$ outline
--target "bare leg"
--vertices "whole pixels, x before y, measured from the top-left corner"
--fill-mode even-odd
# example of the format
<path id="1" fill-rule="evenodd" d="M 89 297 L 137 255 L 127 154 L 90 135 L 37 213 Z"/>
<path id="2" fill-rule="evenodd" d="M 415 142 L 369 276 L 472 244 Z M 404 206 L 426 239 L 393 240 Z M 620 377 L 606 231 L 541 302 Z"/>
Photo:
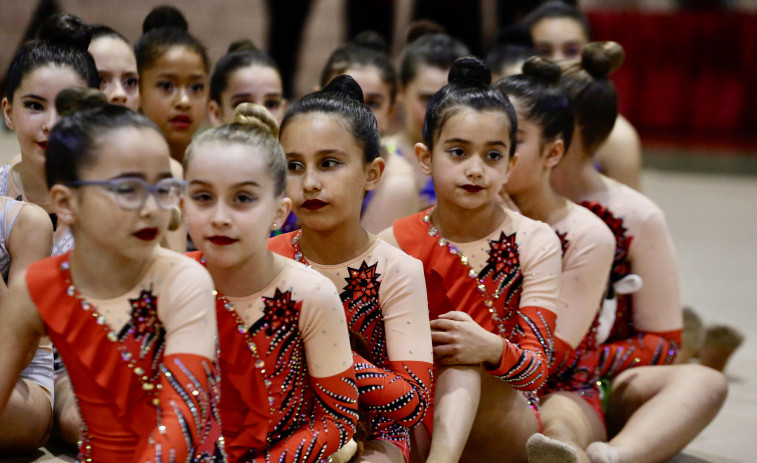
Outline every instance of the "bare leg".
<path id="1" fill-rule="evenodd" d="M 67 373 L 55 381 L 55 393 L 54 412 L 56 433 L 58 437 L 68 444 L 77 446 L 81 438 L 80 436 L 81 420 L 77 406 L 76 406 L 74 393 L 71 387 L 70 379 Z"/>
<path id="2" fill-rule="evenodd" d="M 373 439 L 366 442 L 364 448 L 360 461 L 364 463 L 404 463 L 405 461 L 403 454 L 398 447 L 386 441 Z"/>
<path id="3" fill-rule="evenodd" d="M 478 369 L 481 376 L 481 397 L 475 420 L 461 461 L 478 463 L 486 461 L 509 462 L 527 462 L 526 443 L 529 437 L 540 430 L 535 412 L 531 408 L 521 392 L 514 389 L 504 382 L 487 373 L 482 369 Z M 434 441 L 437 436 L 434 429 Z"/>
<path id="4" fill-rule="evenodd" d="M 418 463 L 425 462 L 429 453 L 431 442 L 431 437 L 425 425 L 420 424 L 410 430 L 411 443 L 410 454 L 410 463 Z"/>
<path id="5" fill-rule="evenodd" d="M 593 463 L 604 463 L 612 461 L 611 457 L 616 454 L 618 463 L 632 462 L 637 463 L 665 461 L 683 449 L 714 417 L 720 409 L 727 394 L 727 384 L 723 375 L 709 368 L 691 364 L 687 365 L 639 367 L 627 370 L 614 380 L 607 417 L 608 430 L 620 430 L 607 444 L 593 444 L 588 453 Z"/>
<path id="6" fill-rule="evenodd" d="M 52 423 L 52 408 L 48 392 L 38 384 L 26 379 L 20 379 L 12 392 L 4 413 L 0 419 L 0 454 L 7 456 L 23 455 L 34 452 L 46 442 Z"/>
<path id="7" fill-rule="evenodd" d="M 559 443 L 566 444 L 576 452 L 576 461 L 582 463 L 589 463 L 589 459 L 584 450 L 591 442 L 607 440 L 604 424 L 595 410 L 583 399 L 577 393 L 563 392 L 556 392 L 545 397 L 541 404 L 541 415 L 544 435 L 557 441 L 553 442 L 542 440 L 539 447 L 542 458 L 535 458 L 529 451 L 529 462 L 536 463 L 561 460 L 550 460 L 549 453 L 563 454 L 566 450 Z M 554 446 L 554 452 L 550 452 L 549 446 Z"/>
<path id="8" fill-rule="evenodd" d="M 435 386 L 434 401 L 433 436 L 427 463 L 458 462 L 462 454 L 478 409 L 481 392 L 481 368 L 472 366 L 456 366 L 439 369 Z"/>

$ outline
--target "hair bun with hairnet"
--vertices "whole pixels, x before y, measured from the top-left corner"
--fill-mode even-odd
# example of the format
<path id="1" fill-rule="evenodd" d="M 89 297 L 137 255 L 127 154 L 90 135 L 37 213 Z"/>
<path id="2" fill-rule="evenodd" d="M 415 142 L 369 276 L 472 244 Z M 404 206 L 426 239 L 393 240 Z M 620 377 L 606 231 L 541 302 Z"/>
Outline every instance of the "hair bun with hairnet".
<path id="1" fill-rule="evenodd" d="M 618 43 L 610 41 L 604 42 L 592 42 L 583 47 L 581 58 L 581 67 L 596 79 L 603 79 L 616 70 L 622 65 L 625 57 L 625 53 L 622 47 Z"/>
<path id="2" fill-rule="evenodd" d="M 324 93 L 338 93 L 343 94 L 361 103 L 364 103 L 364 99 L 362 90 L 358 83 L 349 75 L 340 75 L 333 78 L 322 91 Z"/>
<path id="3" fill-rule="evenodd" d="M 474 56 L 464 56 L 456 60 L 450 70 L 448 76 L 448 83 L 461 87 L 477 87 L 479 88 L 486 87 L 491 84 L 491 71 L 482 61 Z"/>
<path id="4" fill-rule="evenodd" d="M 90 29 L 88 25 L 78 17 L 64 13 L 59 13 L 48 17 L 42 23 L 38 32 L 38 39 L 58 44 L 65 44 L 81 50 L 87 50 L 90 43 L 91 37 Z"/>
<path id="5" fill-rule="evenodd" d="M 188 30 L 188 24 L 182 12 L 173 6 L 164 5 L 153 8 L 143 21 L 142 28 L 143 34 L 156 29 L 172 27 L 187 32 Z"/>
<path id="6" fill-rule="evenodd" d="M 235 109 L 233 123 L 251 127 L 261 128 L 269 131 L 274 138 L 278 137 L 279 129 L 278 123 L 271 113 L 263 106 L 258 104 L 244 102 L 238 105 Z"/>
<path id="7" fill-rule="evenodd" d="M 541 57 L 533 56 L 524 62 L 523 67 L 523 74 L 531 78 L 535 81 L 545 85 L 555 85 L 559 83 L 561 75 L 561 69 L 559 65 L 551 61 Z"/>
<path id="8" fill-rule="evenodd" d="M 107 97 L 101 92 L 95 89 L 87 88 L 74 87 L 72 88 L 67 88 L 59 92 L 55 100 L 56 111 L 62 116 L 69 115 L 76 112 L 103 108 L 108 105 Z"/>

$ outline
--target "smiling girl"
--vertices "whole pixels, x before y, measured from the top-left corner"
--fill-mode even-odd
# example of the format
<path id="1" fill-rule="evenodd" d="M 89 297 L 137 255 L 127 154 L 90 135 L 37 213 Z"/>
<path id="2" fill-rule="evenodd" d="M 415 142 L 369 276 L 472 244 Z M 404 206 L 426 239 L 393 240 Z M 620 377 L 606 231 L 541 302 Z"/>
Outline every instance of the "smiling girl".
<path id="1" fill-rule="evenodd" d="M 3 356 L 0 360 L 0 407 L 4 407 L 25 360 L 41 336 L 50 335 L 68 369 L 82 419 L 80 458 L 95 461 L 166 461 L 176 459 L 192 461 L 221 461 L 223 453 L 214 402 L 218 399 L 217 380 L 214 364 L 216 325 L 213 309 L 212 282 L 206 271 L 192 260 L 159 247 L 158 242 L 168 225 L 171 208 L 179 203 L 183 182 L 170 177 L 168 148 L 157 127 L 141 115 L 120 106 L 108 105 L 101 94 L 74 89 L 61 92 L 56 101 L 57 111 L 68 114 L 51 132 L 45 167 L 53 205 L 61 221 L 70 227 L 77 244 L 73 251 L 37 262 L 12 283 L 0 309 L 6 322 L 0 327 Z"/>
<path id="2" fill-rule="evenodd" d="M 525 440 L 540 429 L 538 407 L 533 394 L 545 383 L 552 353 L 556 303 L 560 273 L 560 246 L 557 236 L 548 226 L 500 207 L 499 194 L 515 163 L 516 114 L 506 97 L 489 87 L 491 76 L 488 68 L 475 57 L 458 58 L 449 73 L 449 82 L 430 101 L 423 132 L 424 142 L 414 146 L 422 171 L 432 177 L 437 195 L 437 206 L 403 219 L 381 235 L 423 262 L 426 276 L 435 362 L 440 368 L 436 385 L 432 447 L 427 461 L 525 461 Z"/>
<path id="3" fill-rule="evenodd" d="M 531 57 L 524 63 L 523 74 L 505 78 L 493 86 L 510 98 L 518 116 L 518 161 L 506 185 L 507 192 L 524 215 L 549 224 L 560 239 L 562 246 L 562 263 L 561 286 L 556 311 L 558 316 L 555 333 L 555 354 L 547 384 L 540 391 L 543 435 L 536 435 L 528 441 L 529 463 L 546 463 L 552 461 L 589 463 L 584 450 L 590 443 L 606 439 L 600 395 L 597 386 L 599 367 L 596 324 L 615 249 L 614 236 L 604 223 L 588 210 L 555 193 L 550 186 L 551 172 L 561 161 L 573 136 L 573 115 L 569 95 L 559 86 L 560 66 L 539 57 Z"/>
<path id="4" fill-rule="evenodd" d="M 145 19 L 143 25 L 143 34 L 134 46 L 139 73 L 140 93 L 142 102 L 141 111 L 159 127 L 169 144 L 172 158 L 181 162 L 193 136 L 204 121 L 207 109 L 209 61 L 204 47 L 201 42 L 187 32 L 187 24 L 182 14 L 173 7 L 161 6 L 152 10 Z"/>
<path id="5" fill-rule="evenodd" d="M 375 118 L 362 101 L 362 92 L 353 78 L 343 75 L 335 78 L 321 91 L 311 94 L 296 102 L 288 109 L 283 122 L 280 137 L 286 156 L 288 170 L 287 195 L 292 201 L 294 211 L 302 225 L 302 230 L 270 239 L 269 246 L 275 252 L 310 265 L 330 279 L 340 292 L 348 325 L 367 342 L 369 355 L 363 356 L 353 353 L 360 405 L 366 407 L 371 416 L 371 434 L 360 461 L 406 461 L 409 454 L 409 428 L 421 423 L 428 403 L 431 384 L 431 345 L 427 314 L 427 304 L 422 268 L 419 262 L 363 229 L 360 223 L 363 193 L 374 188 L 381 178 L 384 162 L 379 156 L 379 137 Z"/>
<path id="6" fill-rule="evenodd" d="M 261 106 L 245 103 L 237 106 L 234 122 L 205 132 L 190 145 L 185 162 L 188 191 L 183 207 L 191 236 L 200 251 L 190 254 L 205 265 L 213 277 L 217 292 L 217 314 L 221 355 L 222 387 L 221 414 L 224 434 L 231 461 L 319 462 L 347 443 L 354 433 L 357 414 L 357 392 L 344 313 L 335 287 L 327 278 L 301 264 L 274 254 L 266 248 L 268 235 L 286 217 L 290 207 L 290 200 L 284 197 L 286 168 L 283 151 L 277 139 L 278 127 L 271 114 Z"/>

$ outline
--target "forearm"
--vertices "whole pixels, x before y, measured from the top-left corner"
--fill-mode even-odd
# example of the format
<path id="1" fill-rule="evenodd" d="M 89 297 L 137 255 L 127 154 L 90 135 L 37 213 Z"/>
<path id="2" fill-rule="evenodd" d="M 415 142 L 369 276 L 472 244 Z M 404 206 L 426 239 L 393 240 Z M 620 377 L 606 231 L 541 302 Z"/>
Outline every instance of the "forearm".
<path id="1" fill-rule="evenodd" d="M 355 352 L 353 358 L 360 403 L 367 405 L 368 410 L 375 412 L 406 427 L 412 427 L 421 422 L 426 412 L 430 399 L 431 375 L 432 364 L 426 362 L 412 361 L 389 361 L 389 368 L 377 367 Z"/>
<path id="2" fill-rule="evenodd" d="M 600 376 L 611 378 L 632 367 L 656 365 L 669 365 L 674 361 L 681 342 L 682 329 L 657 333 L 649 332 L 639 332 L 636 336 L 603 345 L 600 351 Z"/>
<path id="3" fill-rule="evenodd" d="M 331 377 L 319 378 L 311 377 L 311 383 L 315 392 L 316 400 L 313 414 L 308 422 L 288 435 L 268 449 L 261 455 L 255 456 L 255 462 L 317 462 L 334 453 L 354 435 L 357 418 L 357 390 L 354 380 L 354 374 L 351 368 Z"/>

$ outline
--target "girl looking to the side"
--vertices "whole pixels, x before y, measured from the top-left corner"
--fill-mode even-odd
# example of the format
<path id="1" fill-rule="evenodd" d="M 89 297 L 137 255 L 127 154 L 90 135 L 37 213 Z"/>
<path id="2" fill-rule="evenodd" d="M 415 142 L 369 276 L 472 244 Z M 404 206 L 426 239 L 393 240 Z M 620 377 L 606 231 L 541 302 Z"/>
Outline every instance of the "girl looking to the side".
<path id="1" fill-rule="evenodd" d="M 430 100 L 423 133 L 424 142 L 414 147 L 424 173 L 432 176 L 438 199 L 436 207 L 395 222 L 393 228 L 381 234 L 424 263 L 434 346 L 434 360 L 440 368 L 436 383 L 431 447 L 428 462 L 487 461 L 526 461 L 526 440 L 540 429 L 538 408 L 534 393 L 546 382 L 549 362 L 552 356 L 556 306 L 561 268 L 559 241 L 551 227 L 503 208 L 498 197 L 515 163 L 516 113 L 507 98 L 490 87 L 490 71 L 477 57 L 458 58 L 450 71 L 449 82 Z"/>
<path id="2" fill-rule="evenodd" d="M 205 48 L 200 41 L 187 32 L 187 24 L 182 14 L 173 7 L 161 6 L 152 10 L 145 19 L 143 25 L 143 34 L 134 46 L 139 74 L 139 84 L 141 100 L 141 111 L 160 128 L 171 149 L 171 157 L 179 162 L 183 160 L 185 152 L 193 137 L 204 121 L 207 109 L 209 62 Z"/>
<path id="3" fill-rule="evenodd" d="M 604 220 L 616 237 L 616 251 L 607 292 L 611 303 L 616 305 L 614 324 L 610 323 L 600 349 L 600 375 L 608 380 L 609 402 L 606 414 L 610 443 L 592 443 L 587 450 L 592 462 L 645 462 L 664 461 L 680 450 L 706 426 L 721 407 L 727 391 L 726 381 L 720 373 L 699 365 L 671 365 L 681 341 L 682 318 L 676 262 L 672 243 L 663 213 L 651 200 L 634 190 L 597 172 L 592 162 L 595 153 L 610 134 L 617 112 L 617 95 L 607 75 L 621 65 L 624 55 L 622 47 L 615 42 L 593 42 L 582 48 L 581 62 L 566 66 L 560 82 L 572 99 L 576 128 L 573 140 L 565 158 L 553 171 L 551 181 L 555 191 L 587 207 Z"/>
<path id="4" fill-rule="evenodd" d="M 124 107 L 107 104 L 101 93 L 74 89 L 63 91 L 56 99 L 57 110 L 65 115 L 50 134 L 45 166 L 53 206 L 61 221 L 69 226 L 77 243 L 72 252 L 35 262 L 13 282 L 0 307 L 5 322 L 0 326 L 0 372 L 0 405 L 3 409 L 29 353 L 43 335 L 51 338 L 67 367 L 82 418 L 80 461 L 223 461 L 224 455 L 216 413 L 219 390 L 214 364 L 216 331 L 211 278 L 199 264 L 179 254 L 162 249 L 157 243 L 169 224 L 170 209 L 179 203 L 183 182 L 170 176 L 168 147 L 156 126 L 143 116 Z"/>
<path id="5" fill-rule="evenodd" d="M 376 119 L 363 103 L 361 89 L 352 77 L 343 75 L 335 78 L 321 91 L 306 96 L 288 108 L 281 128 L 280 139 L 286 155 L 288 171 L 286 193 L 302 226 L 300 231 L 278 236 L 269 240 L 269 247 L 275 252 L 310 265 L 330 279 L 339 291 L 349 327 L 367 343 L 367 356 L 353 353 L 360 405 L 366 409 L 371 419 L 371 433 L 359 461 L 374 462 L 402 462 L 409 458 L 409 428 L 421 423 L 430 400 L 432 357 L 426 295 L 421 263 L 363 229 L 360 222 L 363 194 L 375 187 L 381 177 L 384 161 L 379 155 L 380 147 Z"/>
<path id="6" fill-rule="evenodd" d="M 284 98 L 282 80 L 277 65 L 267 53 L 256 48 L 252 42 L 245 40 L 239 40 L 230 45 L 226 54 L 215 64 L 210 80 L 209 118 L 213 126 L 219 126 L 233 121 L 236 107 L 240 104 L 246 102 L 262 105 L 274 116 L 279 124 L 282 120 L 286 106 L 286 102 Z"/>
<path id="7" fill-rule="evenodd" d="M 100 89 L 106 96 L 111 104 L 123 105 L 135 111 L 140 108 L 139 81 L 136 58 L 132 46 L 125 37 L 108 26 L 102 25 L 90 25 L 90 31 L 92 38 L 88 50 L 95 62 L 100 80 Z"/>
<path id="8" fill-rule="evenodd" d="M 364 96 L 365 103 L 376 118 L 380 136 L 384 135 L 392 117 L 397 89 L 397 79 L 396 72 L 385 50 L 386 45 L 382 38 L 375 33 L 365 31 L 333 52 L 321 74 L 321 88 L 325 87 L 330 80 L 341 74 L 350 75 L 360 86 Z M 386 167 L 379 184 L 376 188 L 365 195 L 361 223 L 366 230 L 372 233 L 377 233 L 388 227 L 397 219 L 418 211 L 418 194 L 413 166 L 395 151 L 382 150 L 381 156 L 386 160 Z"/>
<path id="9" fill-rule="evenodd" d="M 261 106 L 245 103 L 237 106 L 233 122 L 205 132 L 190 145 L 184 162 L 188 189 L 183 207 L 191 236 L 199 251 L 190 254 L 204 264 L 213 277 L 216 289 L 222 380 L 221 418 L 230 461 L 321 462 L 347 443 L 354 433 L 357 414 L 357 392 L 345 317 L 335 286 L 321 274 L 298 263 L 272 253 L 267 247 L 269 232 L 288 215 L 291 200 L 285 198 L 286 166 L 283 150 L 277 140 L 278 126 L 273 116 Z"/>
<path id="10" fill-rule="evenodd" d="M 599 358 L 595 325 L 608 279 L 615 249 L 615 239 L 608 227 L 590 211 L 555 193 L 550 186 L 550 173 L 561 161 L 570 144 L 574 129 L 573 114 L 569 96 L 559 85 L 561 69 L 558 65 L 539 57 L 531 57 L 524 63 L 523 74 L 512 76 L 495 83 L 494 87 L 510 98 L 518 117 L 517 149 L 518 160 L 506 185 L 507 192 L 523 215 L 549 224 L 561 240 L 563 257 L 560 291 L 556 309 L 555 354 L 547 384 L 540 391 L 543 435 L 537 434 L 528 441 L 529 463 L 545 463 L 558 460 L 565 463 L 589 463 L 584 450 L 591 442 L 606 440 L 600 394 L 597 387 Z"/>
<path id="11" fill-rule="evenodd" d="M 416 188 L 419 193 L 419 209 L 424 209 L 435 203 L 435 195 L 432 181 L 422 170 L 414 154 L 414 145 L 423 141 L 422 133 L 427 106 L 432 96 L 447 83 L 447 75 L 456 59 L 468 54 L 468 49 L 464 44 L 449 35 L 435 31 L 429 34 L 427 27 L 419 23 L 408 33 L 408 44 L 404 52 L 400 68 L 398 100 L 404 111 L 404 123 L 401 130 L 385 139 L 387 152 L 404 157 L 413 167 Z"/>

